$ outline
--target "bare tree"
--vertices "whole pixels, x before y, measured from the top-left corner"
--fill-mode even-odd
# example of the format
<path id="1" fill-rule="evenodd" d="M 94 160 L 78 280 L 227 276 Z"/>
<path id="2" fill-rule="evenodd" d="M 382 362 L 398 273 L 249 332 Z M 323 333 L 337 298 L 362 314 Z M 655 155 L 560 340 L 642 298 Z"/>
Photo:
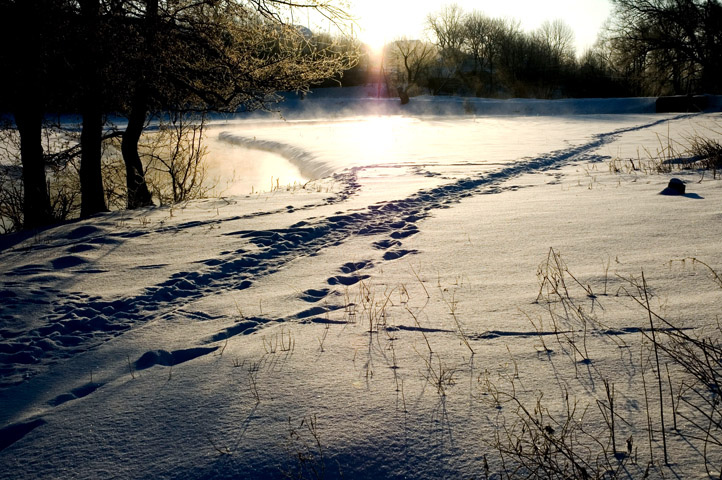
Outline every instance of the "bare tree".
<path id="1" fill-rule="evenodd" d="M 75 132 L 61 126 L 57 119 L 45 118 L 41 128 L 41 144 L 49 204 L 50 219 L 63 220 L 79 214 L 79 201 L 78 164 L 79 150 Z M 8 233 L 31 227 L 26 224 L 24 210 L 24 188 L 21 137 L 20 131 L 7 119 L 1 119 L 0 124 L 0 233 Z"/>
<path id="2" fill-rule="evenodd" d="M 696 89 L 715 94 L 722 89 L 722 4 L 717 0 L 612 0 L 614 10 L 611 23 L 606 33 L 607 41 L 612 53 L 615 67 L 622 73 L 639 76 L 639 85 L 658 93 L 686 93 Z"/>
<path id="3" fill-rule="evenodd" d="M 499 41 L 498 64 L 500 72 L 502 77 L 502 81 L 508 85 L 513 85 L 517 80 L 518 75 L 525 67 L 527 60 L 525 53 L 527 41 L 526 35 L 522 32 L 519 20 L 506 20 L 499 33 Z"/>
<path id="4" fill-rule="evenodd" d="M 427 15 L 427 27 L 430 32 L 439 51 L 438 59 L 440 60 L 436 75 L 438 79 L 443 79 L 443 83 L 447 83 L 450 79 L 458 76 L 463 64 L 465 56 L 463 49 L 466 42 L 466 30 L 464 24 L 464 11 L 456 4 L 451 4 L 443 7 L 441 11 Z"/>
<path id="5" fill-rule="evenodd" d="M 466 40 L 466 49 L 472 57 L 474 61 L 474 73 L 477 74 L 484 69 L 492 57 L 490 45 L 491 31 L 491 19 L 482 13 L 476 10 L 464 16 L 463 23 L 465 32 L 463 33 Z"/>
<path id="6" fill-rule="evenodd" d="M 574 38 L 574 32 L 572 28 L 561 19 L 551 21 L 545 21 L 539 28 L 536 33 L 536 37 L 547 51 L 554 62 L 560 64 L 573 61 L 575 57 Z"/>
<path id="7" fill-rule="evenodd" d="M 141 145 L 143 155 L 147 160 L 146 172 L 150 178 L 151 187 L 161 204 L 174 204 L 205 196 L 214 188 L 206 184 L 206 167 L 204 161 L 207 151 L 203 141 L 205 133 L 206 121 L 205 115 L 186 112 L 172 112 L 168 118 L 160 118 L 158 131 L 151 134 Z"/>
<path id="8" fill-rule="evenodd" d="M 22 164 L 23 198 L 21 227 L 34 228 L 50 223 L 53 219 L 47 185 L 42 144 L 42 130 L 43 116 L 52 102 L 53 93 L 58 84 L 51 82 L 51 73 L 57 66 L 56 38 L 62 34 L 64 26 L 64 7 L 53 0 L 23 1 L 1 0 L 0 5 L 0 36 L 7 47 L 0 51 L 0 64 L 4 72 L 0 79 L 0 109 L 13 114 L 15 125 L 20 133 L 19 150 Z"/>
<path id="9" fill-rule="evenodd" d="M 436 44 L 441 51 L 446 51 L 457 52 L 461 50 L 465 42 L 464 12 L 458 4 L 451 4 L 444 7 L 438 12 L 427 15 L 427 27 L 434 36 Z"/>
<path id="10" fill-rule="evenodd" d="M 482 82 L 486 81 L 487 85 L 486 92 L 494 93 L 495 62 L 501 50 L 506 23 L 503 19 L 489 17 L 478 11 L 473 11 L 465 16 L 464 23 L 466 43 L 465 50 L 472 57 L 474 65 L 474 73 Z"/>
<path id="11" fill-rule="evenodd" d="M 389 47 L 389 51 L 386 57 L 389 68 L 394 74 L 399 92 L 408 95 L 410 87 L 415 86 L 422 87 L 427 79 L 429 69 L 435 60 L 437 52 L 435 47 L 430 43 L 419 40 L 410 40 L 406 38 L 401 38 L 392 42 Z"/>
<path id="12" fill-rule="evenodd" d="M 80 141 L 82 149 L 80 171 L 81 205 L 81 216 L 86 217 L 99 212 L 107 211 L 103 186 L 101 165 L 102 155 L 102 138 L 104 121 L 103 102 L 103 80 L 101 70 L 104 64 L 103 57 L 105 53 L 101 47 L 102 30 L 101 7 L 100 0 L 79 0 L 80 8 L 81 42 L 82 48 L 79 65 L 80 76 L 79 80 L 80 98 L 79 110 L 83 118 L 82 132 Z"/>

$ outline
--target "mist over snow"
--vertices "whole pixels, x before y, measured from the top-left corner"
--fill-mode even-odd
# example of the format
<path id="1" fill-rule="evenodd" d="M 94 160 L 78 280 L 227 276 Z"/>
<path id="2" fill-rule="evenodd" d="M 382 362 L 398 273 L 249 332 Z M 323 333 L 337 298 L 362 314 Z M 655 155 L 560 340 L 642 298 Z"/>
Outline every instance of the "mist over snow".
<path id="1" fill-rule="evenodd" d="M 0 477 L 11 479 L 66 478 L 88 479 L 443 478 L 526 478 L 529 473 L 506 448 L 537 427 L 537 445 L 559 460 L 570 434 L 578 448 L 570 477 L 579 476 L 581 459 L 619 478 L 708 478 L 721 472 L 722 452 L 690 423 L 703 417 L 684 401 L 694 383 L 682 367 L 663 355 L 664 387 L 661 406 L 649 325 L 719 342 L 722 259 L 722 184 L 717 173 L 696 168 L 658 173 L 659 159 L 676 162 L 695 137 L 722 139 L 722 116 L 718 111 L 690 114 L 655 114 L 654 99 L 512 100 L 416 97 L 408 105 L 375 96 L 372 88 L 292 96 L 279 106 L 282 115 L 253 114 L 213 118 L 208 131 L 209 171 L 219 178 L 219 196 L 178 205 L 107 213 L 34 232 L 0 237 Z M 672 177 L 685 181 L 685 195 L 660 195 Z M 609 418 L 616 418 L 612 446 Z"/>

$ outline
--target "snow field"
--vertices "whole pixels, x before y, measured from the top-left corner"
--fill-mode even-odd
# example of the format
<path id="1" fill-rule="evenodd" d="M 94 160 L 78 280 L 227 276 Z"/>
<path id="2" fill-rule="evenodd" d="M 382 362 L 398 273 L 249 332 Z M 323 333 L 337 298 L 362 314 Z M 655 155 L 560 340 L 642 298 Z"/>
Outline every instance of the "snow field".
<path id="1" fill-rule="evenodd" d="M 0 471 L 14 478 L 274 478 L 287 474 L 307 478 L 468 478 L 500 475 L 514 463 L 502 464 L 497 449 L 520 432 L 523 404 L 533 413 L 539 397 L 545 421 L 559 438 L 565 430 L 548 418 L 566 419 L 566 394 L 579 405 L 568 430 L 581 426 L 592 436 L 578 435 L 580 450 L 597 460 L 609 454 L 605 380 L 614 385 L 617 416 L 616 447 L 623 453 L 630 435 L 636 450 L 622 464 L 630 476 L 642 478 L 649 458 L 647 412 L 658 412 L 649 346 L 641 332 L 650 323 L 646 313 L 627 293 L 644 271 L 653 310 L 678 325 L 701 333 L 714 332 L 721 289 L 694 257 L 720 271 L 720 182 L 693 172 L 674 173 L 688 182 L 688 197 L 659 196 L 670 176 L 609 172 L 609 156 L 629 156 L 641 142 L 651 148 L 658 142 L 655 129 L 679 131 L 689 126 L 690 118 L 629 115 L 613 118 L 545 118 L 501 119 L 461 120 L 431 121 L 380 119 L 397 131 L 375 157 L 344 146 L 355 130 L 354 122 L 328 122 L 334 141 L 317 143 L 318 125 L 290 124 L 288 129 L 249 126 L 243 137 L 292 145 L 309 155 L 308 162 L 331 165 L 336 175 L 304 189 L 194 202 L 183 208 L 112 214 L 56 228 L 3 249 L 5 291 L 3 343 L 37 358 L 37 363 L 4 362 L 3 378 L 19 384 L 1 390 L 3 432 L 13 437 L 0 453 Z M 672 465 L 651 472 L 696 479 L 706 475 L 695 439 L 669 435 Z M 539 287 L 542 279 L 563 273 L 570 294 L 563 299 Z M 58 346 L 67 335 L 78 337 L 74 350 Z M 651 453 L 659 461 L 662 441 L 656 432 Z M 555 259 L 565 262 L 569 272 L 554 271 Z M 582 314 L 563 312 L 571 300 Z M 678 385 L 683 376 L 671 365 L 673 381 Z M 42 350 L 41 342 L 48 338 L 58 345 Z M 642 364 L 648 393 L 641 387 Z M 57 325 L 58 333 L 39 331 Z"/>

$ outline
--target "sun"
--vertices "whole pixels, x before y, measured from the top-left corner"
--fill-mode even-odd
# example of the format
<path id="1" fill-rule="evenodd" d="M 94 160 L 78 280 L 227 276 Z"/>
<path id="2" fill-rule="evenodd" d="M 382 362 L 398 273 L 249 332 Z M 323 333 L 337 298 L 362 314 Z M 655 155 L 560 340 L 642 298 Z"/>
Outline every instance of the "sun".
<path id="1" fill-rule="evenodd" d="M 382 50 L 384 46 L 389 40 L 385 31 L 376 24 L 372 24 L 367 27 L 362 27 L 360 34 L 361 41 L 369 47 L 373 53 L 378 53 Z"/>
<path id="2" fill-rule="evenodd" d="M 401 34 L 399 32 L 408 30 L 414 31 L 404 24 L 407 16 L 403 7 L 403 2 L 399 2 L 376 0 L 355 1 L 353 12 L 357 18 L 360 29 L 359 36 L 360 40 L 369 46 L 373 51 L 378 52 L 382 49 L 385 44 L 392 41 Z"/>

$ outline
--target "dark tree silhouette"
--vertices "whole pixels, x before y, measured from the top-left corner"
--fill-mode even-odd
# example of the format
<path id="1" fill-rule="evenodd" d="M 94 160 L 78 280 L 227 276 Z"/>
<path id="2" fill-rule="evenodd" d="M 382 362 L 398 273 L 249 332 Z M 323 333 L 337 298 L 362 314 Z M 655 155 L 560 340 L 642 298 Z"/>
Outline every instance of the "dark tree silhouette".
<path id="1" fill-rule="evenodd" d="M 709 93 L 722 92 L 722 6 L 718 0 L 612 0 L 614 11 L 611 24 L 606 34 L 614 65 L 621 74 L 639 77 L 641 94 L 686 93 L 697 90 Z"/>
<path id="2" fill-rule="evenodd" d="M 329 2 L 270 0 L 209 0 L 181 1 L 149 0 L 0 0 L 0 27 L 6 45 L 18 45 L 0 52 L 0 64 L 6 74 L 1 81 L 0 108 L 12 112 L 21 138 L 24 196 L 24 227 L 35 227 L 52 222 L 41 136 L 44 115 L 53 111 L 81 114 L 80 167 L 81 217 L 107 210 L 101 168 L 105 115 L 117 112 L 128 117 L 121 148 L 126 168 L 127 206 L 133 208 L 151 204 L 138 144 L 150 114 L 179 110 L 201 111 L 269 108 L 276 100 L 278 90 L 303 90 L 325 78 L 337 77 L 356 62 L 356 52 L 315 36 L 287 22 L 289 9 L 313 9 L 340 26 L 350 20 L 346 12 Z"/>
<path id="3" fill-rule="evenodd" d="M 289 2 L 272 0 L 252 2 L 201 0 L 191 3 L 176 3 L 147 0 L 126 5 L 124 16 L 138 25 L 131 25 L 130 44 L 126 46 L 126 71 L 118 74 L 127 78 L 129 98 L 125 112 L 129 121 L 122 139 L 122 152 L 127 172 L 128 208 L 151 204 L 151 195 L 146 185 L 138 145 L 149 115 L 164 110 L 233 111 L 240 107 L 246 110 L 270 108 L 276 91 L 305 89 L 312 83 L 338 75 L 355 62 L 355 51 L 341 48 L 332 41 L 323 41 L 286 22 L 280 14 Z M 345 13 L 329 4 L 310 2 L 294 2 L 294 8 L 315 9 L 333 21 L 347 21 Z"/>
<path id="4" fill-rule="evenodd" d="M 20 135 L 20 153 L 23 170 L 23 227 L 31 229 L 50 223 L 53 219 L 46 179 L 44 158 L 41 137 L 44 113 L 49 105 L 52 85 L 49 74 L 55 47 L 53 37 L 59 34 L 58 27 L 62 22 L 62 15 L 54 1 L 6 1 L 0 1 L 0 32 L 5 46 L 0 53 L 0 62 L 3 72 L 0 82 L 0 109 L 12 113 Z"/>
<path id="5" fill-rule="evenodd" d="M 80 181 L 81 191 L 81 216 L 86 217 L 99 212 L 107 211 L 102 179 L 101 162 L 102 158 L 103 110 L 103 80 L 100 69 L 107 61 L 104 57 L 105 53 L 101 47 L 101 0 L 79 0 L 80 5 L 81 35 L 82 46 L 79 50 L 81 57 L 79 66 L 80 110 L 82 117 Z"/>
<path id="6" fill-rule="evenodd" d="M 429 43 L 418 40 L 410 40 L 406 38 L 401 38 L 396 40 L 389 45 L 388 52 L 385 56 L 389 65 L 396 74 L 395 78 L 400 95 L 408 95 L 409 88 L 414 85 L 418 86 L 422 86 L 427 79 L 428 71 L 437 54 L 435 47 Z"/>

